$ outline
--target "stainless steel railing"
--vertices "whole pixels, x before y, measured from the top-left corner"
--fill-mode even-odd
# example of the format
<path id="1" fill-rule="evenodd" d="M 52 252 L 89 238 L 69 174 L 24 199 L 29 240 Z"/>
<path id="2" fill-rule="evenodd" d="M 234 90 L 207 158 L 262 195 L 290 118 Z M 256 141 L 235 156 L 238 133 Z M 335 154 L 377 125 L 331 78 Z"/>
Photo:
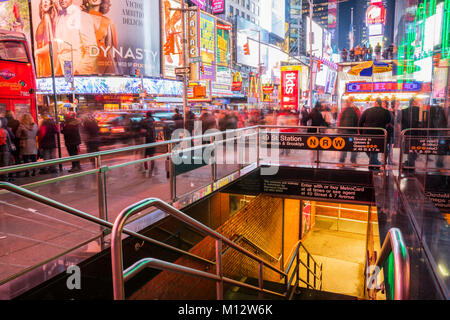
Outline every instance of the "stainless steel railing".
<path id="1" fill-rule="evenodd" d="M 374 269 L 367 280 L 368 282 L 367 286 L 368 290 L 373 290 L 373 287 L 376 282 L 377 277 L 379 273 L 384 266 L 391 253 L 393 258 L 393 270 L 389 270 L 389 272 L 393 272 L 394 278 L 394 283 L 389 285 L 393 286 L 393 300 L 409 300 L 410 294 L 410 261 L 407 247 L 406 246 L 401 231 L 397 228 L 391 228 L 388 232 L 384 241 Z"/>
<path id="2" fill-rule="evenodd" d="M 187 224 L 202 233 L 215 239 L 216 263 L 216 273 L 215 277 L 207 276 L 211 279 L 216 281 L 216 292 L 218 301 L 223 299 L 223 282 L 231 283 L 238 286 L 243 286 L 257 290 L 261 299 L 263 293 L 268 293 L 284 297 L 284 295 L 263 289 L 263 268 L 266 267 L 286 278 L 287 274 L 272 266 L 256 255 L 248 251 L 222 235 L 159 199 L 151 198 L 142 201 L 123 210 L 116 219 L 112 233 L 111 242 L 111 250 L 113 283 L 114 299 L 119 300 L 125 299 L 124 283 L 131 276 L 153 263 L 157 263 L 159 267 L 166 266 L 168 270 L 180 272 L 196 276 L 206 276 L 205 274 L 200 275 L 198 270 L 184 267 L 175 264 L 161 263 L 153 259 L 141 261 L 129 268 L 124 273 L 123 266 L 122 237 L 122 232 L 127 220 L 133 216 L 150 208 L 155 207 L 161 210 Z M 255 287 L 223 276 L 222 251 L 223 243 L 250 258 L 259 264 L 259 286 Z"/>
<path id="3" fill-rule="evenodd" d="M 114 225 L 111 223 L 83 212 L 49 198 L 40 195 L 33 192 L 6 182 L 0 182 L 0 190 L 5 190 L 22 196 L 26 198 L 59 210 L 93 223 L 108 229 L 113 229 Z M 215 262 L 209 260 L 191 253 L 166 244 L 129 230 L 125 229 L 122 232 L 128 235 L 140 239 L 144 241 L 178 253 L 204 263 L 209 266 L 215 265 Z M 2 285 L 52 261 L 71 252 L 88 243 L 102 238 L 105 234 L 101 232 L 96 236 L 76 246 L 48 259 L 47 259 L 25 269 L 5 279 L 0 279 L 0 285 Z"/>

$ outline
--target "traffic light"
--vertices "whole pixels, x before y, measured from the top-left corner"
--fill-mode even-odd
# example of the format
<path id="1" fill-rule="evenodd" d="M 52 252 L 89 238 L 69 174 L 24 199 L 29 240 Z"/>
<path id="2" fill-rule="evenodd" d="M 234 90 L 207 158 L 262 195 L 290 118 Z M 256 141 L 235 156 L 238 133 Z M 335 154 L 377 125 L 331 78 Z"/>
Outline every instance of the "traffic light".
<path id="1" fill-rule="evenodd" d="M 321 61 L 317 61 L 317 69 L 318 71 L 322 71 L 323 68 L 322 63 Z"/>
<path id="2" fill-rule="evenodd" d="M 138 78 L 140 75 L 140 70 L 138 67 L 135 72 L 135 76 Z"/>
<path id="3" fill-rule="evenodd" d="M 204 67 L 202 63 L 200 66 L 200 70 L 201 74 L 204 74 Z"/>
<path id="4" fill-rule="evenodd" d="M 244 55 L 250 55 L 249 46 L 248 40 L 246 44 L 244 44 Z"/>
<path id="5" fill-rule="evenodd" d="M 163 50 L 165 55 L 169 55 L 174 54 L 174 50 L 175 36 L 174 34 L 169 34 L 169 35 L 166 42 L 163 47 Z"/>

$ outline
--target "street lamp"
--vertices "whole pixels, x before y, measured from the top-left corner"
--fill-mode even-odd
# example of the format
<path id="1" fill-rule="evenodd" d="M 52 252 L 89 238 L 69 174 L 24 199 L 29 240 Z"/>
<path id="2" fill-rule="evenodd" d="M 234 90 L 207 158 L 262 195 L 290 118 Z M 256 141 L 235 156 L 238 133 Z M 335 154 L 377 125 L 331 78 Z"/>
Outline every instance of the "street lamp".
<path id="1" fill-rule="evenodd" d="M 55 120 L 56 124 L 58 128 L 57 138 L 58 150 L 58 158 L 62 158 L 61 142 L 60 131 L 60 123 L 59 119 L 57 99 L 56 82 L 55 76 L 54 59 L 53 42 L 62 43 L 67 43 L 71 48 L 72 70 L 72 89 L 74 86 L 74 81 L 73 50 L 73 46 L 68 42 L 64 41 L 60 39 L 52 39 L 49 44 L 50 52 L 50 57 L 52 77 L 53 93 L 54 102 Z M 59 164 L 60 171 L 62 171 L 62 164 Z"/>

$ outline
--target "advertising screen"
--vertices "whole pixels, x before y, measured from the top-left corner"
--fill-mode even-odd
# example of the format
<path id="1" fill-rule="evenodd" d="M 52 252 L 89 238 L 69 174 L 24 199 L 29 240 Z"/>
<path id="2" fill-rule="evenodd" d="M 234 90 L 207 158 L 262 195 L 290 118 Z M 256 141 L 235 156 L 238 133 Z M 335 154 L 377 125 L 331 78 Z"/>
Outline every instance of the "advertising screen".
<path id="1" fill-rule="evenodd" d="M 48 2 L 48 5 L 40 9 L 40 1 L 32 1 L 32 16 L 36 64 L 38 77 L 51 77 L 49 42 L 53 39 L 53 50 L 56 62 L 55 69 L 56 75 L 62 75 L 65 61 L 71 61 L 73 54 L 74 75 L 135 75 L 137 68 L 143 76 L 159 76 L 161 71 L 160 62 L 160 29 L 159 16 L 160 0 L 138 0 L 116 1 L 104 0 L 98 1 L 74 0 L 72 1 L 58 1 Z"/>
<path id="2" fill-rule="evenodd" d="M 301 66 L 289 66 L 285 67 L 281 67 L 281 103 L 283 106 L 287 106 L 295 108 L 298 108 L 299 96 L 301 88 L 300 86 L 301 70 Z"/>
<path id="3" fill-rule="evenodd" d="M 325 87 L 326 85 L 327 80 L 328 70 L 329 69 L 327 65 L 322 64 L 322 70 L 320 71 L 318 71 L 316 78 L 316 85 L 318 86 Z"/>
<path id="4" fill-rule="evenodd" d="M 27 0 L 0 0 L 0 29 L 12 31 L 23 32 L 27 37 L 30 42 L 30 27 L 29 8 Z M 15 4 L 18 11 L 17 17 L 14 11 Z"/>
<path id="5" fill-rule="evenodd" d="M 285 1 L 273 0 L 265 0 L 260 7 L 260 23 L 262 28 L 276 35 L 281 38 L 285 38 Z"/>
<path id="6" fill-rule="evenodd" d="M 155 95 L 177 96 L 181 96 L 183 91 L 182 83 L 178 81 L 159 79 L 144 78 L 142 82 L 140 78 L 110 77 L 76 77 L 74 80 L 75 94 L 138 94 L 140 91 L 139 87 L 143 83 L 143 89 L 147 91 L 148 94 Z M 43 78 L 37 80 L 37 94 L 49 94 L 53 93 L 52 82 L 52 78 Z M 56 89 L 58 94 L 72 94 L 71 85 L 66 82 L 63 78 L 56 78 Z"/>
<path id="7" fill-rule="evenodd" d="M 432 56 L 413 62 L 418 67 L 418 71 L 414 72 L 414 79 L 415 81 L 426 82 L 431 82 L 432 78 L 433 58 Z"/>
<path id="8" fill-rule="evenodd" d="M 200 46 L 200 54 L 202 58 L 202 62 L 204 70 L 204 72 L 200 74 L 200 79 L 215 81 L 215 68 L 216 70 L 215 63 L 215 33 L 216 29 L 215 22 L 215 18 L 206 14 L 202 12 L 200 14 L 199 38 Z"/>
<path id="9" fill-rule="evenodd" d="M 225 8 L 225 0 L 212 0 L 212 12 L 215 14 L 219 14 L 224 12 Z"/>
<path id="10" fill-rule="evenodd" d="M 312 54 L 317 57 L 322 57 L 323 53 L 323 31 L 319 24 L 313 21 L 312 24 L 312 32 L 313 36 L 312 45 Z M 310 41 L 309 37 L 310 31 L 310 20 L 308 16 L 306 19 L 306 50 L 309 55 L 310 51 Z"/>
<path id="11" fill-rule="evenodd" d="M 238 30 L 237 35 L 237 63 L 257 68 L 258 64 L 259 48 L 261 52 L 260 58 L 262 65 L 265 60 L 266 62 L 267 52 L 267 46 L 261 45 L 260 49 L 257 40 L 258 42 L 258 30 L 261 30 L 261 35 L 260 33 L 262 43 L 269 43 L 269 35 L 267 31 L 258 28 L 258 26 L 238 16 L 237 21 L 237 26 L 236 30 Z M 243 48 L 248 41 L 249 47 L 249 55 L 245 55 Z"/>
<path id="12" fill-rule="evenodd" d="M 217 82 L 222 83 L 231 84 L 231 70 L 229 66 L 231 58 L 230 42 L 231 44 L 230 34 L 231 30 L 227 30 L 232 27 L 230 25 L 217 22 L 216 25 L 216 34 L 217 38 L 216 43 L 217 50 L 216 57 L 216 66 L 217 64 L 216 73 L 217 71 L 216 80 Z"/>
<path id="13" fill-rule="evenodd" d="M 174 37 L 174 54 L 167 55 L 163 55 L 163 73 L 165 77 L 170 78 L 176 78 L 175 72 L 175 68 L 182 67 L 182 62 L 180 54 L 176 54 L 182 52 L 182 21 L 181 12 L 179 11 L 170 10 L 170 8 L 181 8 L 181 4 L 180 0 L 163 0 L 162 3 L 162 25 L 163 29 L 162 38 L 162 44 L 166 43 L 170 36 Z"/>
<path id="14" fill-rule="evenodd" d="M 195 4 L 199 9 L 204 10 L 206 9 L 206 6 L 207 0 L 191 0 L 191 2 Z"/>

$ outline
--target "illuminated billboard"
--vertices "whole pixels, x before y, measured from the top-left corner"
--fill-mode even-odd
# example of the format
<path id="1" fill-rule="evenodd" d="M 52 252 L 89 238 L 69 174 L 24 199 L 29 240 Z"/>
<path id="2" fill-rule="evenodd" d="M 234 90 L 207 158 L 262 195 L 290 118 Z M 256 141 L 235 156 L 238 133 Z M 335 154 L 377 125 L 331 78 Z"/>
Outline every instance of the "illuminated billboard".
<path id="1" fill-rule="evenodd" d="M 216 29 L 215 22 L 215 18 L 203 12 L 200 13 L 199 28 L 199 35 L 200 53 L 203 67 L 203 71 L 200 75 L 200 79 L 205 80 L 215 81 L 216 74 L 215 59 L 215 41 L 216 43 L 215 35 Z"/>
<path id="2" fill-rule="evenodd" d="M 216 56 L 216 82 L 231 85 L 231 71 L 230 67 L 231 57 L 231 31 L 232 27 L 231 24 L 226 23 L 222 23 L 218 21 L 216 23 L 216 47 L 217 51 Z"/>
<path id="3" fill-rule="evenodd" d="M 258 36 L 259 38 L 258 30 L 260 33 L 260 38 L 262 43 L 269 43 L 269 35 L 267 31 L 260 28 L 256 25 L 240 17 L 237 17 L 237 44 L 236 42 L 237 50 L 237 63 L 245 65 L 256 68 L 258 67 L 258 61 L 261 61 L 262 65 L 267 59 L 267 46 L 263 45 L 259 46 L 258 43 Z M 250 44 L 249 45 L 249 55 L 245 55 L 243 48 L 246 43 Z"/>
<path id="4" fill-rule="evenodd" d="M 313 21 L 312 22 L 312 31 L 313 35 L 312 40 L 313 38 L 312 45 L 312 54 L 317 57 L 322 57 L 323 55 L 323 30 L 319 24 Z M 309 37 L 310 33 L 310 20 L 308 16 L 306 19 L 306 50 L 309 55 L 310 51 L 310 41 Z"/>
<path id="5" fill-rule="evenodd" d="M 264 29 L 276 35 L 281 38 L 285 39 L 285 1 L 275 0 L 265 0 L 264 3 L 261 3 L 260 10 L 260 26 Z"/>
<path id="6" fill-rule="evenodd" d="M 170 8 L 181 8 L 181 4 L 180 0 L 162 0 L 162 9 L 161 24 L 163 29 L 161 43 L 164 45 L 171 35 L 174 40 L 174 54 L 164 55 L 162 60 L 163 66 L 163 75 L 168 78 L 176 78 L 175 72 L 175 68 L 182 67 L 182 61 L 181 57 L 182 49 L 182 17 L 180 11 L 170 10 Z"/>
<path id="7" fill-rule="evenodd" d="M 30 27 L 29 8 L 27 0 L 0 0 L 0 29 L 12 31 L 22 32 L 26 35 L 28 40 L 30 41 Z"/>
<path id="8" fill-rule="evenodd" d="M 160 76 L 160 4 L 160 0 L 132 1 L 117 1 L 103 0 L 97 1 L 82 0 L 45 2 L 46 6 L 40 7 L 41 1 L 32 1 L 32 16 L 37 77 L 46 77 L 51 76 L 49 44 L 52 39 L 56 64 L 55 73 L 59 76 L 63 74 L 65 61 L 71 61 L 73 54 L 73 65 L 75 75 L 135 75 L 138 68 L 142 76 Z"/>

